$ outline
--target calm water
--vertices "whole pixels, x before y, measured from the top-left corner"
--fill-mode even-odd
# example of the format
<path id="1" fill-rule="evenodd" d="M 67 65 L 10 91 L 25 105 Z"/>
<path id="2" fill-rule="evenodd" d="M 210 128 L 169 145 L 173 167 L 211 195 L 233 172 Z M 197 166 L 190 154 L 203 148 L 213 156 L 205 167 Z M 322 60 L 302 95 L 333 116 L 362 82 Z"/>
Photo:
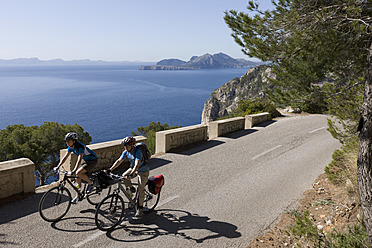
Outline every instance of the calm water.
<path id="1" fill-rule="evenodd" d="M 248 69 L 195 70 L 187 71 L 140 71 L 137 66 L 93 66 L 0 66 L 0 130 L 11 124 L 40 125 L 45 121 L 53 121 L 65 124 L 80 124 L 93 138 L 92 143 L 120 139 L 134 131 L 141 126 L 146 126 L 153 121 L 158 121 L 172 125 L 179 125 L 186 126 L 200 124 L 204 103 L 214 90 L 233 78 L 242 76 Z"/>

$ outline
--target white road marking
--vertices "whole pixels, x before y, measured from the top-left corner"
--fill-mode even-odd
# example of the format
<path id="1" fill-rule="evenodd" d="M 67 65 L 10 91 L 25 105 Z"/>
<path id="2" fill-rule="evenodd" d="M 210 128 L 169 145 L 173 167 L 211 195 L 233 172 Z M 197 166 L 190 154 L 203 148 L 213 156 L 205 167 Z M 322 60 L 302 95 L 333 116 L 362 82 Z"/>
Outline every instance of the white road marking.
<path id="1" fill-rule="evenodd" d="M 328 128 L 326 127 L 327 126 L 323 127 L 310 131 L 309 134 L 319 131 L 323 129 L 324 129 Z"/>
<path id="2" fill-rule="evenodd" d="M 87 244 L 88 242 L 92 241 L 97 238 L 103 234 L 105 234 L 106 233 L 102 231 L 98 231 L 89 236 L 84 240 L 80 242 L 77 244 L 73 245 L 74 248 L 77 248 Z M 157 207 L 158 207 L 167 203 L 181 196 L 177 195 L 176 195 L 167 198 L 159 203 Z"/>
<path id="3" fill-rule="evenodd" d="M 179 195 L 176 195 L 174 196 L 166 198 L 164 201 L 160 201 L 162 202 L 157 205 L 157 207 L 158 207 L 167 203 L 179 197 Z"/>
<path id="4" fill-rule="evenodd" d="M 269 153 L 277 149 L 283 145 L 279 145 L 277 146 L 272 148 L 264 152 L 253 157 L 252 160 L 256 160 L 256 159 Z"/>
<path id="5" fill-rule="evenodd" d="M 74 248 L 80 247 L 97 238 L 103 234 L 105 234 L 105 232 L 101 231 L 97 231 L 97 232 L 89 236 L 84 240 L 80 242 L 77 244 L 73 245 L 73 247 L 76 247 Z"/>

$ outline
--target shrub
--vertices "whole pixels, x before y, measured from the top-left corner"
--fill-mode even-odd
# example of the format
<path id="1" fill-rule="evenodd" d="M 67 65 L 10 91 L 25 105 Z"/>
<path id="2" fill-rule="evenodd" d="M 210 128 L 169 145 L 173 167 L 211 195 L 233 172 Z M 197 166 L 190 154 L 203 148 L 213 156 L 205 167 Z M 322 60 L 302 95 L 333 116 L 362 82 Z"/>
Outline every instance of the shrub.
<path id="1" fill-rule="evenodd" d="M 165 130 L 177 128 L 182 127 L 180 126 L 169 126 L 167 123 L 163 124 L 159 123 L 161 122 L 152 122 L 148 125 L 150 126 L 142 127 L 142 126 L 137 128 L 137 132 L 132 132 L 132 135 L 135 136 L 141 135 L 146 137 L 147 139 L 147 145 L 152 155 L 153 154 L 155 153 L 156 139 L 156 132 L 162 131 Z"/>
<path id="2" fill-rule="evenodd" d="M 294 236 L 297 241 L 297 247 L 313 247 L 336 248 L 365 248 L 369 247 L 367 234 L 365 226 L 363 221 L 358 222 L 357 224 L 351 227 L 349 226 L 347 231 L 343 233 L 337 230 L 333 230 L 332 232 L 328 233 L 324 233 L 322 229 L 317 227 L 312 216 L 310 216 L 309 211 L 305 211 L 305 212 L 295 215 L 296 221 L 290 228 L 290 232 L 287 234 Z"/>
<path id="3" fill-rule="evenodd" d="M 325 172 L 327 177 L 331 182 L 335 184 L 342 185 L 347 191 L 351 196 L 358 196 L 357 175 L 357 165 L 358 147 L 358 143 L 357 138 L 353 140 L 344 144 L 340 149 L 335 151 L 332 156 L 332 160 L 330 164 L 325 167 Z"/>
<path id="4" fill-rule="evenodd" d="M 281 116 L 280 112 L 276 110 L 276 108 L 274 104 L 268 100 L 263 98 L 259 98 L 254 100 L 247 99 L 249 100 L 243 100 L 238 103 L 238 107 L 233 111 L 231 113 L 229 116 L 224 118 L 229 118 L 233 117 L 242 116 L 259 113 L 265 112 L 269 112 L 272 119 L 276 117 Z"/>

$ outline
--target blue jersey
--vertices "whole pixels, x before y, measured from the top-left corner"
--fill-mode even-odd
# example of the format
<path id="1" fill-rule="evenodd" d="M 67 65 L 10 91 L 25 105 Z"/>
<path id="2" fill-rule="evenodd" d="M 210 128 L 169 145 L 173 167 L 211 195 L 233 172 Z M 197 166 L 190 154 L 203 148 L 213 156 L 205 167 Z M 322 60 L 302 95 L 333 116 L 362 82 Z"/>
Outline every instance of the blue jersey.
<path id="1" fill-rule="evenodd" d="M 88 148 L 88 147 L 83 144 L 79 142 L 75 142 L 74 146 L 72 147 L 68 147 L 67 151 L 70 152 L 71 152 L 78 156 L 81 154 L 83 154 L 83 160 L 87 161 L 87 162 L 98 159 L 98 157 L 95 152 L 94 152 Z"/>
<path id="2" fill-rule="evenodd" d="M 140 149 L 133 148 L 133 153 L 135 152 L 135 154 L 133 154 L 132 153 L 125 150 L 120 157 L 120 159 L 125 160 L 123 159 L 128 158 L 128 161 L 130 162 L 130 166 L 132 169 L 135 165 L 135 161 L 137 160 L 141 160 L 138 170 L 138 172 L 145 172 L 150 170 L 148 164 L 143 165 L 144 163 L 143 159 L 143 155 Z"/>

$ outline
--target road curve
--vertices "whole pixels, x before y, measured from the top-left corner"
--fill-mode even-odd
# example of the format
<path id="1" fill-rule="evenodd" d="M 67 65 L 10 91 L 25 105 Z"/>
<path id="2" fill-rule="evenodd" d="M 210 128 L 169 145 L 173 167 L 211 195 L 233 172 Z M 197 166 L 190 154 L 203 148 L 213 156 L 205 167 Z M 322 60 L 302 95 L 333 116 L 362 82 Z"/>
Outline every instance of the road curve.
<path id="1" fill-rule="evenodd" d="M 341 145 L 326 131 L 327 121 L 325 115 L 302 115 L 294 117 L 285 117 L 248 130 L 241 131 L 209 141 L 183 152 L 162 155 L 151 160 L 151 175 L 163 174 L 166 178 L 157 212 L 145 216 L 140 220 L 131 220 L 132 213 L 128 211 L 125 221 L 113 231 L 106 233 L 98 230 L 94 223 L 94 208 L 84 201 L 74 206 L 65 218 L 54 224 L 45 222 L 38 216 L 37 205 L 42 194 L 37 194 L 24 200 L 0 207 L 0 246 L 5 247 L 155 247 L 163 248 L 170 247 L 246 247 L 251 240 L 276 220 L 282 212 L 295 206 L 305 190 L 310 188 L 316 177 L 324 171 L 324 167 L 331 161 L 331 154 Z"/>

